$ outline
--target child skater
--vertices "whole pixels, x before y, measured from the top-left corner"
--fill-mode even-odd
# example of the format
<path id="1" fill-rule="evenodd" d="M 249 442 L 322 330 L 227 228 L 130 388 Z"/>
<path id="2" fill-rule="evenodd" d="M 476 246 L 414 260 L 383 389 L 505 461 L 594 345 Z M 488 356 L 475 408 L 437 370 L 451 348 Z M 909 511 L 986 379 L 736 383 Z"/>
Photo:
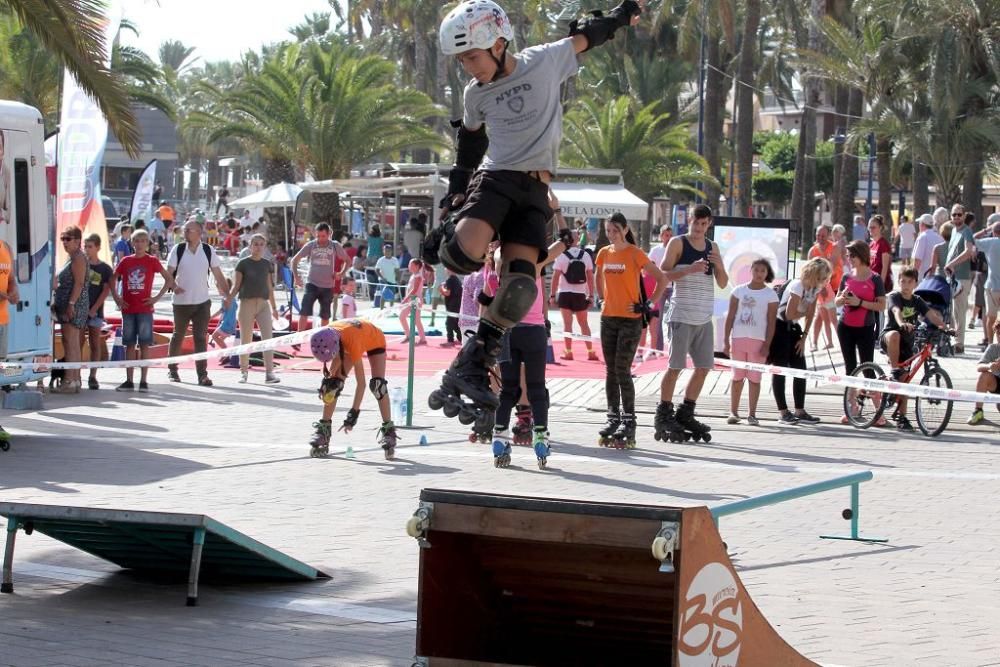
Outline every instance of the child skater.
<path id="1" fill-rule="evenodd" d="M 766 259 L 761 258 L 754 261 L 751 266 L 751 281 L 735 288 L 732 293 L 725 328 L 725 339 L 724 352 L 731 360 L 755 363 L 765 363 L 774 334 L 778 303 L 778 295 L 769 285 L 775 278 L 774 270 Z M 731 391 L 731 412 L 727 420 L 728 424 L 740 424 L 739 407 L 745 378 L 749 382 L 749 403 L 747 423 L 752 426 L 759 426 L 756 413 L 760 392 L 761 372 L 734 368 Z"/>

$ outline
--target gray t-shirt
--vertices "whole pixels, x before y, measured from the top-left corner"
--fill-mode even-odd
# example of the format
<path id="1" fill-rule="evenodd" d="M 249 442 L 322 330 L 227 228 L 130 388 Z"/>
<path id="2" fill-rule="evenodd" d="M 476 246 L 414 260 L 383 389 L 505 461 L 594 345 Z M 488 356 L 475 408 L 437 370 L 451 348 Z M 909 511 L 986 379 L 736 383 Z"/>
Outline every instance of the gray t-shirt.
<path id="1" fill-rule="evenodd" d="M 305 244 L 297 255 L 303 259 L 309 259 L 310 265 L 307 282 L 321 288 L 332 288 L 334 284 L 334 268 L 339 246 L 337 242 L 329 241 L 326 246 L 319 246 L 316 240 L 312 240 Z"/>
<path id="2" fill-rule="evenodd" d="M 954 228 L 949 244 L 946 263 L 949 263 L 957 257 L 965 252 L 967 248 L 967 244 L 974 244 L 974 235 L 968 225 L 964 225 L 960 228 Z M 971 277 L 971 268 L 972 264 L 971 259 L 961 263 L 954 267 L 954 275 L 957 280 L 969 280 Z"/>
<path id="3" fill-rule="evenodd" d="M 555 42 L 528 48 L 513 56 L 517 64 L 512 74 L 497 81 L 481 85 L 474 80 L 465 89 L 463 123 L 468 130 L 476 130 L 485 123 L 490 142 L 487 154 L 481 168 L 490 171 L 510 170 L 515 171 L 556 170 L 562 129 L 561 84 L 576 73 L 579 67 L 572 39 L 566 38 Z"/>
<path id="4" fill-rule="evenodd" d="M 1000 360 L 1000 344 L 992 344 L 987 347 L 979 361 L 978 364 L 991 364 L 999 360 Z M 998 378 L 1000 378 L 1000 373 L 992 373 Z"/>
<path id="5" fill-rule="evenodd" d="M 270 262 L 264 259 L 254 260 L 248 257 L 239 261 L 235 268 L 235 272 L 242 274 L 242 280 L 239 292 L 240 299 L 255 298 L 267 299 L 270 295 L 270 282 L 273 268 Z"/>

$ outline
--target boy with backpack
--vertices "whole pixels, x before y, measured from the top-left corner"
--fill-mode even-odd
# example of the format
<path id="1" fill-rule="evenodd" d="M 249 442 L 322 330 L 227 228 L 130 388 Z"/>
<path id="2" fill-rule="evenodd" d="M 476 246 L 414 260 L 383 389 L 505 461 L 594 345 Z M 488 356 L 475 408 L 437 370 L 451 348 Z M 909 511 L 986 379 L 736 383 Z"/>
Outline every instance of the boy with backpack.
<path id="1" fill-rule="evenodd" d="M 566 249 L 555 261 L 550 293 L 550 302 L 558 306 L 563 319 L 564 330 L 568 335 L 564 337 L 564 351 L 560 357 L 565 360 L 573 360 L 572 339 L 574 317 L 579 324 L 582 335 L 587 337 L 585 343 L 589 361 L 599 360 L 590 339 L 591 332 L 587 315 L 589 309 L 593 304 L 593 295 L 595 290 L 593 257 L 583 248 L 575 245 Z M 578 241 L 579 231 L 573 230 L 574 242 Z"/>

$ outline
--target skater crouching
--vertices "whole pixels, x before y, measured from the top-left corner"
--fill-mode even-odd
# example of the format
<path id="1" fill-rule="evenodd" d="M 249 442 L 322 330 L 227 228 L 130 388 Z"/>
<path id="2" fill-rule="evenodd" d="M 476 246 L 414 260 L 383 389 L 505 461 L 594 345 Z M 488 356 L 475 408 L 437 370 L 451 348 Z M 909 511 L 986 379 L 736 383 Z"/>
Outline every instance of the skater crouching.
<path id="1" fill-rule="evenodd" d="M 636 424 L 635 411 L 635 390 L 631 372 L 632 363 L 643 330 L 653 312 L 650 303 L 656 303 L 666 287 L 667 280 L 662 272 L 634 242 L 634 237 L 623 215 L 617 212 L 607 221 L 605 228 L 610 244 L 599 251 L 596 260 L 597 271 L 596 286 L 598 297 L 603 300 L 600 324 L 601 343 L 607 369 L 606 392 L 608 407 L 608 421 L 600 431 L 600 445 L 634 449 Z M 655 291 L 644 300 L 639 289 L 642 271 L 656 278 Z"/>
<path id="2" fill-rule="evenodd" d="M 449 175 L 449 189 L 441 208 L 456 210 L 454 228 L 449 221 L 431 241 L 443 264 L 463 276 L 481 270 L 489 243 L 496 237 L 501 240 L 503 264 L 497 295 L 480 320 L 477 333 L 467 341 L 444 376 L 441 389 L 431 394 L 432 410 L 448 405 L 453 417 L 456 401 L 469 400 L 460 419 L 479 418 L 496 410 L 499 400 L 491 389 L 488 370 L 499 354 L 503 333 L 523 319 L 537 298 L 536 264 L 546 256 L 549 243 L 547 226 L 552 216 L 547 200 L 550 182 L 557 166 L 562 123 L 561 84 L 578 72 L 577 55 L 611 40 L 617 30 L 636 24 L 643 4 L 628 0 L 603 15 L 598 13 L 570 23 L 569 36 L 556 42 L 530 47 L 515 55 L 508 50 L 515 34 L 505 10 L 491 0 L 468 0 L 449 12 L 440 25 L 441 53 L 456 57 L 465 72 L 474 78 L 464 90 L 464 115 L 457 127 L 456 163 Z M 574 243 L 568 227 L 561 230 L 559 238 L 566 249 Z"/>
<path id="3" fill-rule="evenodd" d="M 679 442 L 688 438 L 710 440 L 710 427 L 694 419 L 696 403 L 708 373 L 714 366 L 714 336 L 713 315 L 715 286 L 725 288 L 729 282 L 719 246 L 705 236 L 712 223 L 712 210 L 703 204 L 694 208 L 687 233 L 670 239 L 661 267 L 667 279 L 673 282 L 674 290 L 667 317 L 671 343 L 668 370 L 661 383 L 661 399 L 655 418 L 655 439 Z M 683 404 L 675 411 L 672 401 L 677 380 L 682 369 L 686 367 L 688 355 L 696 368 L 686 387 Z"/>
<path id="4" fill-rule="evenodd" d="M 310 444 L 312 457 L 322 457 L 327 455 L 332 431 L 332 418 L 347 375 L 353 369 L 357 385 L 352 406 L 339 430 L 349 433 L 357 424 L 365 386 L 365 375 L 362 356 L 367 356 L 372 377 L 367 385 L 377 401 L 382 421 L 378 441 L 390 461 L 393 457 L 397 439 L 395 427 L 390 417 L 390 405 L 388 395 L 388 384 L 385 378 L 386 354 L 386 341 L 383 332 L 371 323 L 357 319 L 336 321 L 316 332 L 310 339 L 311 349 L 315 358 L 324 364 L 324 377 L 319 390 L 320 396 L 324 403 L 321 420 L 314 424 L 315 432 Z"/>

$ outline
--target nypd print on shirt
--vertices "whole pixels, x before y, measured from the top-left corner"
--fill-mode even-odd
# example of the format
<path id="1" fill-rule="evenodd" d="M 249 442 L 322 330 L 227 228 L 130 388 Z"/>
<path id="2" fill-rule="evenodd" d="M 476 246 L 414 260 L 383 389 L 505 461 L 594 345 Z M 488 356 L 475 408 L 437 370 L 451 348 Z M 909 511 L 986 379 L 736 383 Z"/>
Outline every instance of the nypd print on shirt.
<path id="1" fill-rule="evenodd" d="M 501 92 L 495 96 L 495 105 L 499 113 L 495 119 L 509 127 L 521 126 L 534 120 L 539 115 L 539 110 L 536 105 L 527 106 L 534 101 L 532 93 L 533 87 L 530 83 L 523 83 L 511 87 Z M 494 120 L 492 113 L 489 119 Z"/>

